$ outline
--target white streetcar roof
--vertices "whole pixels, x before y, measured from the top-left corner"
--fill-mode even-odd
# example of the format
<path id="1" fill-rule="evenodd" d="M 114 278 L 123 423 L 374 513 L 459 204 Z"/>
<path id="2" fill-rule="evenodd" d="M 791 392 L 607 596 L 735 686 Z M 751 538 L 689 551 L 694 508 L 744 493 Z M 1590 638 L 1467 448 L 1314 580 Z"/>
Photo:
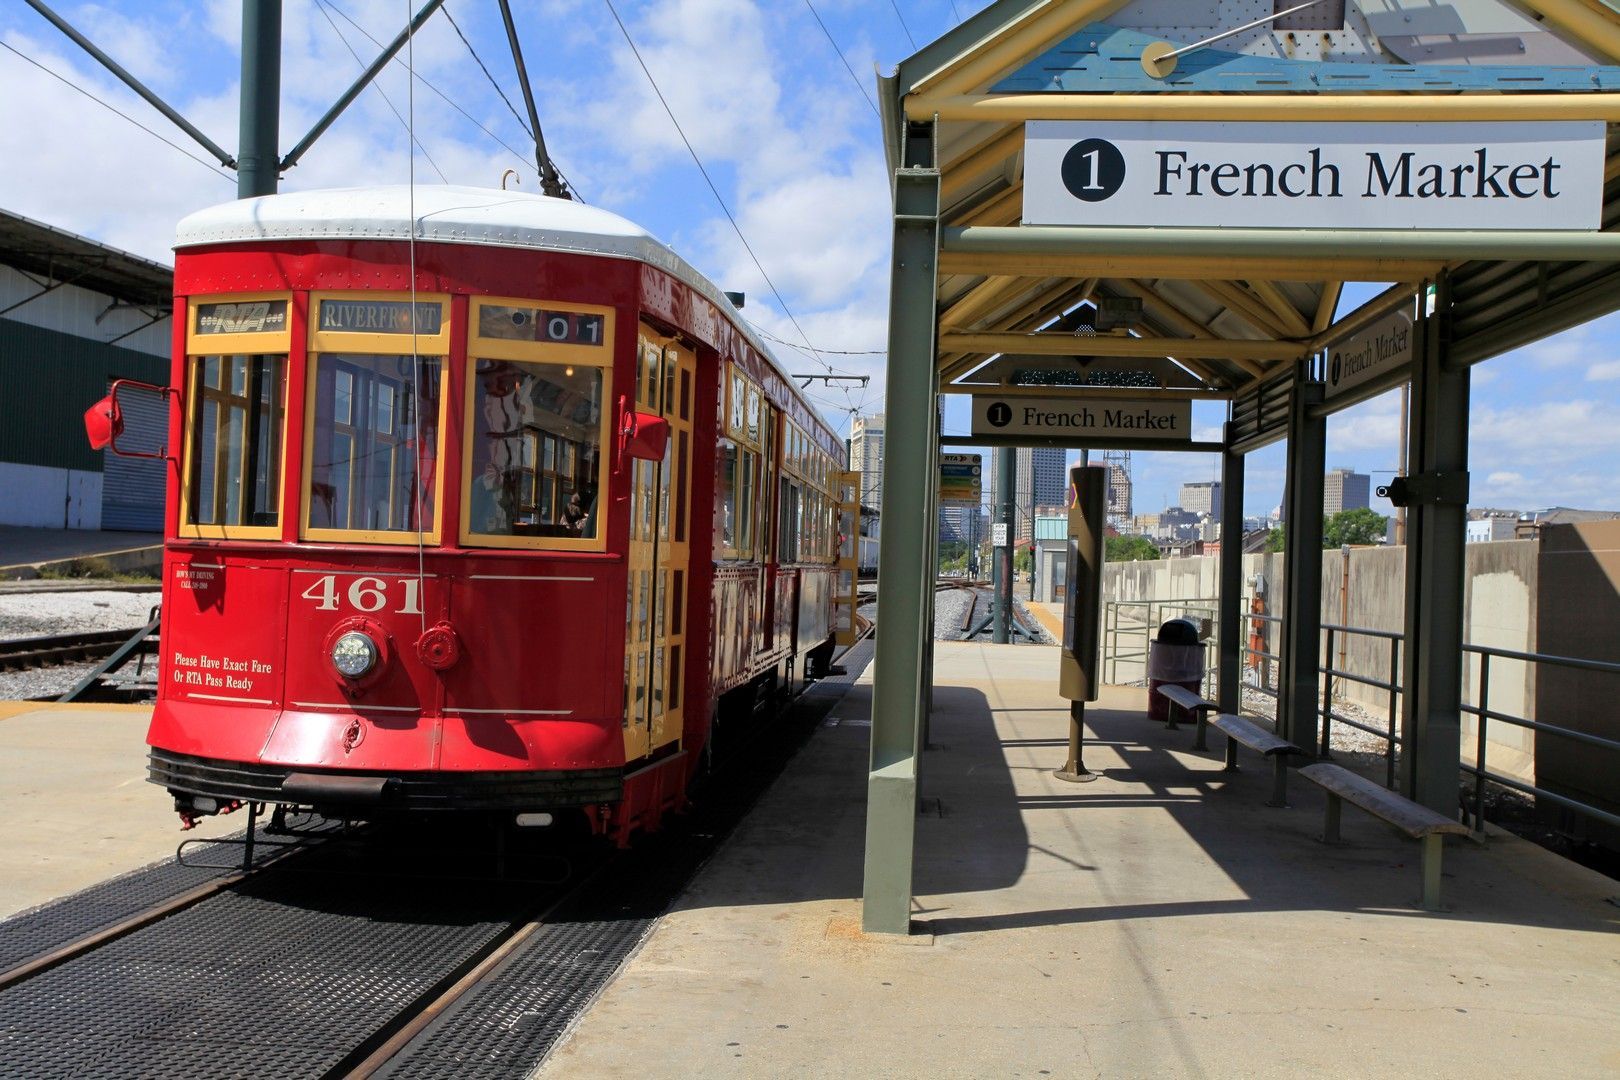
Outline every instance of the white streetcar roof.
<path id="1" fill-rule="evenodd" d="M 699 292 L 723 312 L 730 313 L 749 341 L 786 378 L 785 370 L 762 339 L 736 311 L 720 289 L 675 252 L 638 225 L 614 213 L 577 202 L 540 195 L 465 186 L 427 185 L 390 185 L 287 193 L 223 203 L 188 215 L 177 226 L 175 249 L 258 241 L 329 240 L 410 240 L 413 209 L 417 226 L 414 238 L 420 241 L 547 250 L 629 259 L 656 266 Z"/>

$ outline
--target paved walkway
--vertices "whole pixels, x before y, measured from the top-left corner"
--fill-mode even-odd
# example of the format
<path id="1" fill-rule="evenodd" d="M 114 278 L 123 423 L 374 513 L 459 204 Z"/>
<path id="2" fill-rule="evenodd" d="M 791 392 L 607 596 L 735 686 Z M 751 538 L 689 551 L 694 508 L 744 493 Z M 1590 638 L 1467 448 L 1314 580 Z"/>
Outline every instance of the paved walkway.
<path id="1" fill-rule="evenodd" d="M 113 569 L 150 569 L 158 564 L 162 541 L 161 534 L 150 533 L 32 528 L 0 525 L 0 578 L 35 576 L 29 569 L 42 564 L 81 558 L 115 556 L 110 561 Z"/>
<path id="2" fill-rule="evenodd" d="M 858 932 L 870 686 L 860 684 L 703 874 L 543 1069 L 543 1077 L 983 1077 L 1616 1076 L 1620 1065 L 1620 885 L 1510 837 L 1455 845 L 1445 854 L 1447 915 L 1418 912 L 1418 848 L 1354 809 L 1345 810 L 1345 847 L 1317 844 L 1323 800 L 1295 778 L 1292 809 L 1266 808 L 1269 771 L 1253 757 L 1236 777 L 1220 772 L 1220 735 L 1206 754 L 1190 753 L 1191 734 L 1146 723 L 1142 691 L 1112 690 L 1092 709 L 1087 763 L 1104 777 L 1090 785 L 1066 786 L 1049 773 L 1064 760 L 1066 706 L 1054 696 L 1055 649 L 939 643 L 933 732 L 917 834 L 916 923 L 926 932 L 902 945 Z"/>
<path id="3" fill-rule="evenodd" d="M 181 834 L 168 794 L 146 781 L 146 735 L 151 706 L 77 705 L 0 702 L 0 918 L 45 902 L 172 855 L 182 838 L 225 836 L 244 827 L 245 814 L 204 818 L 195 831 Z"/>

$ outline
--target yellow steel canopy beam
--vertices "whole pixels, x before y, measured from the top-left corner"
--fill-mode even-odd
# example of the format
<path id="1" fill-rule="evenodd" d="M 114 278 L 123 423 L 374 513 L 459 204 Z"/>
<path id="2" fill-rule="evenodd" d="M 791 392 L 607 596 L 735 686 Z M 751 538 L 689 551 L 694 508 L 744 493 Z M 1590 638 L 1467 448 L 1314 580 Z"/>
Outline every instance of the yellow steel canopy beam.
<path id="1" fill-rule="evenodd" d="M 965 226 L 970 225 L 998 227 L 1016 225 L 1021 217 L 1023 185 L 1019 182 L 1008 189 L 989 199 L 958 219 L 951 220 L 948 224 Z"/>
<path id="2" fill-rule="evenodd" d="M 942 313 L 938 321 L 941 327 L 960 326 L 974 321 L 992 310 L 1009 296 L 1020 290 L 1032 287 L 1040 279 L 1027 279 L 1019 277 L 1001 277 L 991 276 L 972 288 Z"/>
<path id="3" fill-rule="evenodd" d="M 1309 351 L 1307 344 L 1282 340 L 1258 340 L 1190 339 L 1147 337 L 1087 336 L 1057 333 L 1027 335 L 1012 333 L 969 333 L 945 331 L 939 334 L 940 350 L 961 353 L 995 353 L 1021 355 L 1060 356 L 1080 355 L 1097 357 L 1202 359 L 1283 361 L 1296 359 Z"/>
<path id="4" fill-rule="evenodd" d="M 1024 132 L 1021 124 L 1005 129 L 942 167 L 941 188 L 941 204 L 947 207 L 972 187 L 986 171 L 1002 165 L 1005 159 L 1021 151 L 1024 144 Z"/>
<path id="5" fill-rule="evenodd" d="M 1235 94 L 1173 93 L 1136 95 L 1060 93 L 938 96 L 918 93 L 905 97 L 905 111 L 909 119 L 1001 123 L 1029 120 L 1121 120 L 1387 122 L 1595 120 L 1620 123 L 1620 93 L 1592 93 L 1396 95 L 1348 94 Z"/>
<path id="6" fill-rule="evenodd" d="M 1620 61 L 1620 21 L 1611 13 L 1598 11 L 1592 6 L 1579 0 L 1512 0 L 1515 6 L 1540 14 L 1550 23 L 1559 27 L 1600 53 L 1610 62 Z"/>
<path id="7" fill-rule="evenodd" d="M 1331 281 L 1324 284 L 1311 329 L 1313 335 L 1322 333 L 1332 324 L 1339 300 L 1342 294 L 1343 281 Z"/>
<path id="8" fill-rule="evenodd" d="M 1249 290 L 1260 298 L 1265 304 L 1281 321 L 1289 337 L 1308 337 L 1311 331 L 1310 326 L 1291 301 L 1272 282 L 1264 280 L 1254 280 L 1247 282 Z"/>
<path id="9" fill-rule="evenodd" d="M 939 272 L 953 274 L 1056 277 L 1079 278 L 1083 277 L 1212 280 L 1268 278 L 1273 280 L 1318 281 L 1340 276 L 1354 280 L 1393 281 L 1432 277 L 1449 264 L 1441 258 L 1420 260 L 1373 256 L 1297 258 L 1246 256 L 1100 255 L 1087 252 L 1003 254 L 945 252 L 940 255 Z"/>
<path id="10" fill-rule="evenodd" d="M 981 394 L 998 397 L 1081 397 L 1105 401 L 1110 397 L 1132 400 L 1148 399 L 1157 400 L 1223 400 L 1232 397 L 1232 391 L 1221 389 L 1202 390 L 1191 388 L 1175 388 L 1032 386 L 1008 386 L 941 384 L 940 394 L 966 395 Z"/>

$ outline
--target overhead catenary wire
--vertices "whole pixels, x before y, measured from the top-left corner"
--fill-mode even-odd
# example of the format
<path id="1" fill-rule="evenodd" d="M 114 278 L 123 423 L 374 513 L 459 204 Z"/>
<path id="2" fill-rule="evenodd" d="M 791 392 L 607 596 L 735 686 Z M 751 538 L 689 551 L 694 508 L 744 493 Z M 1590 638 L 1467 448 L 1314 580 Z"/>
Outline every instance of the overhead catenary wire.
<path id="1" fill-rule="evenodd" d="M 468 38 L 456 22 L 447 3 L 441 9 L 454 30 L 497 94 L 505 104 L 526 135 L 533 139 L 533 133 L 488 68 Z"/>
<path id="2" fill-rule="evenodd" d="M 448 184 L 448 179 L 425 147 L 417 140 L 412 126 L 394 105 L 384 90 L 374 83 L 372 86 L 383 99 L 390 110 L 410 134 L 411 143 L 422 151 L 423 155 L 439 176 L 443 183 Z M 328 0 L 315 0 L 315 4 L 333 30 L 335 34 L 364 72 L 366 67 L 365 63 L 337 26 L 327 8 Z M 409 81 L 409 91 L 414 97 L 414 75 Z"/>
<path id="3" fill-rule="evenodd" d="M 841 60 L 845 68 L 876 116 L 881 122 L 881 115 L 875 102 L 859 78 L 842 50 L 810 0 L 804 0 L 806 6 Z"/>
<path id="4" fill-rule="evenodd" d="M 890 3 L 914 52 L 918 49 L 917 43 L 896 0 L 890 0 Z"/>
<path id="5" fill-rule="evenodd" d="M 14 47 L 10 43 L 0 40 L 0 45 L 21 59 L 116 115 L 230 183 L 235 184 L 235 178 L 212 163 L 194 154 L 148 127 L 133 117 Z"/>
<path id="6" fill-rule="evenodd" d="M 813 358 L 831 373 L 838 374 L 837 370 L 827 363 L 811 343 L 809 338 L 749 243 L 729 207 L 684 131 L 647 65 L 612 0 L 604 0 L 635 58 L 682 141 L 751 260 L 780 306 L 803 340 L 802 348 L 808 349 Z"/>
<path id="7" fill-rule="evenodd" d="M 886 355 L 887 351 L 883 349 L 867 350 L 836 350 L 823 348 L 816 351 L 823 355 L 864 356 L 877 356 Z M 786 340 L 770 333 L 751 320 L 745 320 L 756 332 L 768 340 L 786 346 L 801 350 L 805 347 Z"/>
<path id="8" fill-rule="evenodd" d="M 509 153 L 526 167 L 532 167 L 532 161 L 526 154 L 513 147 L 431 81 L 418 72 L 413 77 Z M 382 43 L 333 0 L 325 0 L 326 4 L 363 36 L 381 49 Z M 587 205 L 587 200 L 580 196 L 577 186 L 558 166 L 557 171 L 573 192 L 576 200 Z M 518 116 L 519 125 L 525 135 L 532 139 L 532 134 L 524 121 Z M 483 68 L 483 62 L 468 42 L 468 48 L 476 62 Z M 511 104 L 491 77 L 492 84 L 511 110 Z M 448 4 L 439 8 L 450 19 Z M 403 61 L 396 57 L 392 63 L 403 65 Z M 460 29 L 451 18 L 452 24 L 460 35 Z"/>

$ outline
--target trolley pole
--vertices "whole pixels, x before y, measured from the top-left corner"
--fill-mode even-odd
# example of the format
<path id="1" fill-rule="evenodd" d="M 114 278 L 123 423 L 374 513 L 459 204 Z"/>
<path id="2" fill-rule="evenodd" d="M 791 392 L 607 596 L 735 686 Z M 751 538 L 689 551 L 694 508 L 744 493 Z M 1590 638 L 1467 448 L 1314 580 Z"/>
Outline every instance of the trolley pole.
<path id="1" fill-rule="evenodd" d="M 243 18 L 241 52 L 240 133 L 238 160 L 238 197 L 242 199 L 274 194 L 278 186 L 278 146 L 281 46 L 282 0 L 243 0 Z"/>
<path id="2" fill-rule="evenodd" d="M 992 642 L 998 644 L 1006 644 L 1010 641 L 1012 606 L 1013 553 L 1016 531 L 1014 527 L 1016 451 L 1008 447 L 996 449 L 998 498 L 994 510 L 994 521 L 1003 526 L 1006 544 L 993 550 L 993 611 Z"/>

